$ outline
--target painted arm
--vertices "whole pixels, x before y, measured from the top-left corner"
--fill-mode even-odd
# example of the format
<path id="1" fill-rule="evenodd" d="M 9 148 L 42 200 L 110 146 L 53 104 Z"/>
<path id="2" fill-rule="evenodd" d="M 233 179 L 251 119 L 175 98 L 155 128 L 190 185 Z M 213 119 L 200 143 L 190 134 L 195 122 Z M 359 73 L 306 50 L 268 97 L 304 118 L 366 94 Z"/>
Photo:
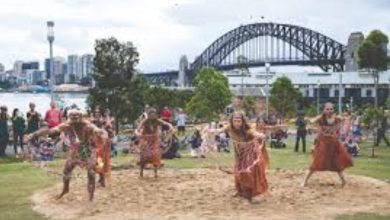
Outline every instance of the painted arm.
<path id="1" fill-rule="evenodd" d="M 101 146 L 108 142 L 108 136 L 107 132 L 103 129 L 98 128 L 97 126 L 91 123 L 88 124 L 88 125 L 92 131 L 93 135 L 93 139 L 95 140 L 97 145 L 100 146 Z"/>
<path id="2" fill-rule="evenodd" d="M 26 140 L 28 141 L 34 138 L 40 137 L 41 136 L 53 134 L 60 133 L 64 131 L 70 126 L 65 123 L 63 123 L 55 127 L 50 129 L 48 128 L 41 129 L 35 132 L 28 135 L 27 134 Z"/>
<path id="3" fill-rule="evenodd" d="M 141 135 L 141 131 L 144 125 L 146 119 L 142 119 L 138 126 L 135 130 L 136 131 L 134 131 L 136 136 L 140 136 Z"/>
<path id="4" fill-rule="evenodd" d="M 168 132 L 172 132 L 174 128 L 173 128 L 172 124 L 171 124 L 160 119 L 157 120 L 163 125 L 166 126 L 170 127 L 169 128 Z"/>

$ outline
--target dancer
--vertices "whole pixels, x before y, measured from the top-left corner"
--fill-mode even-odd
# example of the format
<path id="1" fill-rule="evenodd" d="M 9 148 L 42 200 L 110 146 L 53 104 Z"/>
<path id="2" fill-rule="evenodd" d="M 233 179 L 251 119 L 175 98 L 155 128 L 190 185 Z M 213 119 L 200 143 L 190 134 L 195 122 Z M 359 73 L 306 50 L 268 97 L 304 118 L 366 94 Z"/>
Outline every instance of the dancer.
<path id="1" fill-rule="evenodd" d="M 243 114 L 235 112 L 231 117 L 229 125 L 222 129 L 216 130 L 219 132 L 227 132 L 232 140 L 234 148 L 235 158 L 234 172 L 235 180 L 235 187 L 237 191 L 236 196 L 240 196 L 246 198 L 250 203 L 253 197 L 264 193 L 268 190 L 268 185 L 266 177 L 265 170 L 268 165 L 268 155 L 265 146 L 265 135 L 252 130 L 247 123 Z"/>
<path id="2" fill-rule="evenodd" d="M 110 164 L 110 160 L 109 162 L 110 155 L 106 153 L 109 148 L 109 141 L 107 133 L 102 129 L 100 129 L 88 121 L 83 119 L 81 111 L 76 109 L 68 110 L 68 121 L 50 129 L 41 129 L 27 136 L 27 140 L 30 140 L 39 136 L 63 132 L 69 138 L 71 153 L 70 158 L 66 161 L 63 173 L 63 189 L 61 193 L 57 198 L 58 200 L 67 193 L 69 192 L 69 186 L 73 169 L 77 166 L 86 167 L 88 172 L 88 184 L 89 200 L 92 201 L 94 196 L 95 186 L 95 172 L 98 172 L 100 177 L 99 182 L 101 186 L 105 187 L 105 175 L 109 174 Z"/>
<path id="3" fill-rule="evenodd" d="M 139 159 L 140 169 L 140 177 L 143 177 L 143 171 L 147 164 L 150 163 L 154 166 L 154 177 L 157 178 L 157 169 L 162 166 L 161 159 L 162 154 L 160 147 L 160 131 L 162 128 L 164 126 L 168 128 L 167 132 L 171 132 L 173 130 L 173 126 L 169 123 L 159 119 L 156 110 L 153 108 L 149 108 L 147 118 L 141 121 L 135 133 L 140 136 L 139 142 L 138 147 L 139 145 L 140 161 Z"/>
<path id="4" fill-rule="evenodd" d="M 346 184 L 346 181 L 343 174 L 343 170 L 348 167 L 352 165 L 352 161 L 350 156 L 338 138 L 341 124 L 343 118 L 336 116 L 333 112 L 333 104 L 329 102 L 325 104 L 323 113 L 315 118 L 312 122 L 318 124 L 319 128 L 314 150 L 313 153 L 313 160 L 308 173 L 304 181 L 303 186 L 307 186 L 308 181 L 312 174 L 316 171 L 333 171 L 337 172 L 340 178 L 342 187 Z"/>

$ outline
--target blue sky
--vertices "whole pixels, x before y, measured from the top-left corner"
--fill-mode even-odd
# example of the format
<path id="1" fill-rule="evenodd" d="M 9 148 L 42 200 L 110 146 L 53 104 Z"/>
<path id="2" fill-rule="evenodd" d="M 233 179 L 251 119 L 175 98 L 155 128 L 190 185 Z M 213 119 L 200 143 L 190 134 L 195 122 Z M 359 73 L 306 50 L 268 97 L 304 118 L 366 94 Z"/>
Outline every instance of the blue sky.
<path id="1" fill-rule="evenodd" d="M 156 71 L 168 69 L 177 69 L 180 56 L 185 53 L 191 61 L 198 55 L 211 43 L 220 36 L 239 25 L 262 21 L 260 17 L 265 16 L 263 21 L 267 21 L 300 25 L 320 32 L 340 42 L 345 44 L 350 32 L 361 31 L 366 34 L 373 29 L 379 29 L 390 35 L 390 1 L 384 0 L 329 0 L 325 1 L 311 0 L 165 0 L 41 0 L 2 0 L 0 4 L 0 62 L 10 69 L 15 60 L 37 60 L 41 61 L 48 56 L 48 44 L 46 40 L 46 20 L 54 20 L 56 24 L 54 30 L 56 36 L 54 50 L 55 56 L 66 56 L 70 54 L 92 53 L 95 39 L 113 36 L 123 41 L 131 41 L 138 47 L 141 61 L 138 68 L 143 71 Z"/>

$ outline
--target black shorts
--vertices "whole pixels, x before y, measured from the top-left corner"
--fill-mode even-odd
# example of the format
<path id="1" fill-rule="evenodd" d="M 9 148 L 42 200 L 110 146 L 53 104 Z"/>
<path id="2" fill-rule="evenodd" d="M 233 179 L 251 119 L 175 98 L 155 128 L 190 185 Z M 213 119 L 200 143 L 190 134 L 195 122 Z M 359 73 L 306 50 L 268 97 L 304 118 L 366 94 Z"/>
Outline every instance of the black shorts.
<path id="1" fill-rule="evenodd" d="M 185 132 L 185 126 L 178 126 L 178 132 Z"/>

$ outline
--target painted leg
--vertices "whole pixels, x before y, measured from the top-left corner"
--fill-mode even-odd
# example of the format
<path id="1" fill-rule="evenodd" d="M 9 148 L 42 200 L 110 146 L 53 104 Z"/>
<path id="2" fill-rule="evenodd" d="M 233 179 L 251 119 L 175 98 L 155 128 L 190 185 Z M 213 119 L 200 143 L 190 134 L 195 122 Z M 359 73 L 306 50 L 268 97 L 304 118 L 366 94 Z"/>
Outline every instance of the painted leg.
<path id="1" fill-rule="evenodd" d="M 60 195 L 57 196 L 56 199 L 60 199 L 61 198 L 66 194 L 69 192 L 69 188 L 72 172 L 75 167 L 75 161 L 74 161 L 71 159 L 66 162 L 65 167 L 63 173 L 63 189 Z"/>
<path id="2" fill-rule="evenodd" d="M 143 163 L 140 163 L 140 177 L 143 178 L 143 173 L 145 166 Z"/>
<path id="3" fill-rule="evenodd" d="M 95 185 L 95 174 L 94 167 L 90 165 L 88 167 L 88 186 L 89 200 L 92 201 L 94 197 Z"/>
<path id="4" fill-rule="evenodd" d="M 308 183 L 308 181 L 314 172 L 315 171 L 309 170 L 302 185 L 304 187 L 306 187 Z"/>
<path id="5" fill-rule="evenodd" d="M 105 187 L 106 186 L 105 183 L 105 175 L 100 173 L 99 174 L 99 180 L 98 181 L 101 187 Z"/>
<path id="6" fill-rule="evenodd" d="M 341 171 L 339 172 L 338 173 L 338 174 L 340 178 L 341 182 L 341 186 L 342 188 L 346 185 L 346 181 L 344 175 L 342 171 Z"/>
<path id="7" fill-rule="evenodd" d="M 159 168 L 156 166 L 154 166 L 154 178 L 158 178 L 157 169 Z"/>

